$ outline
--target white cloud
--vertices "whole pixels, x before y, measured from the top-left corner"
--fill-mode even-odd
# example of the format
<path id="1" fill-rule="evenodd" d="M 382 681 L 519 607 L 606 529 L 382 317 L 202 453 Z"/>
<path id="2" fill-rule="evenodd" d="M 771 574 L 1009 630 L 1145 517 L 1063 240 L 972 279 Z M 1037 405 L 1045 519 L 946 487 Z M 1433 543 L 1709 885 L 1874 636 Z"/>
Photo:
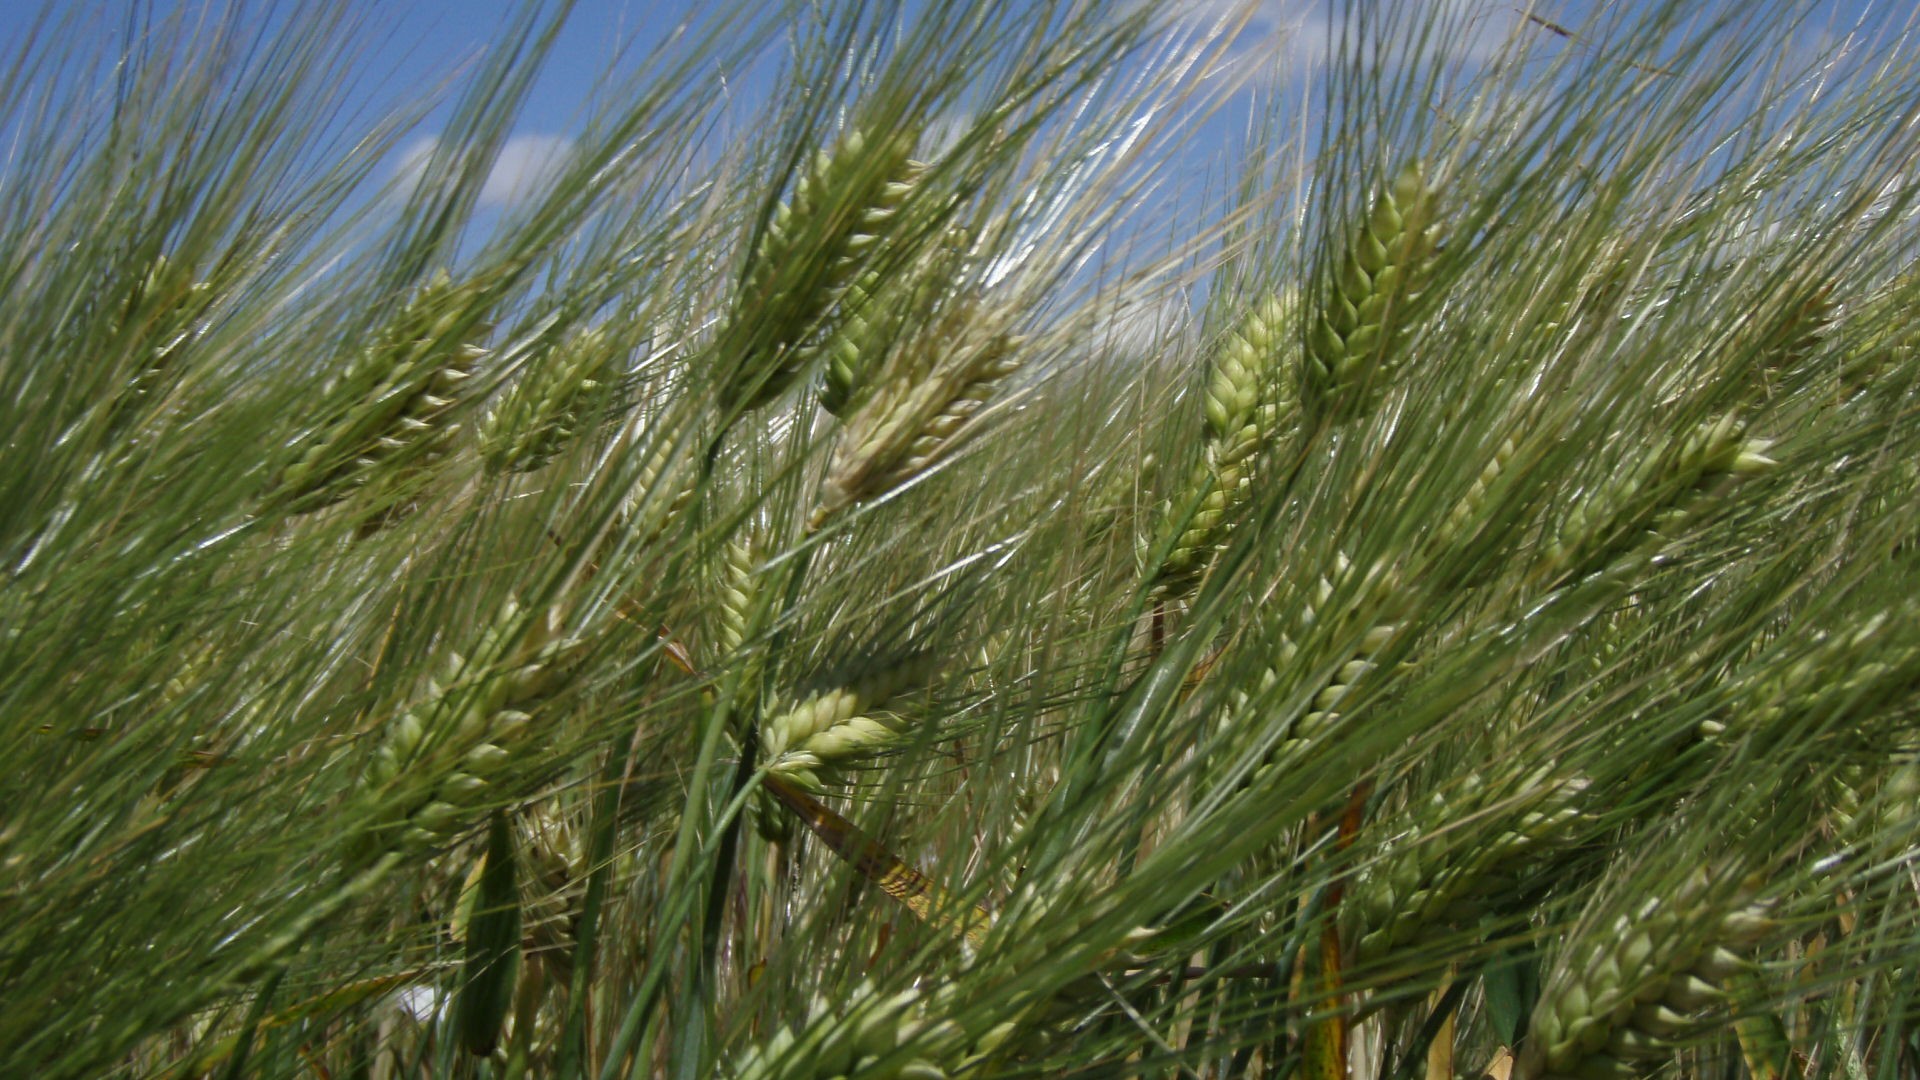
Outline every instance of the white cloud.
<path id="1" fill-rule="evenodd" d="M 556 179 L 573 150 L 573 141 L 565 136 L 546 134 L 523 134 L 509 137 L 502 145 L 491 169 L 480 189 L 478 200 L 482 207 L 501 208 L 513 205 L 537 194 Z M 422 178 L 428 163 L 439 145 L 438 137 L 428 136 L 407 145 L 395 167 L 396 190 L 409 194 Z"/>

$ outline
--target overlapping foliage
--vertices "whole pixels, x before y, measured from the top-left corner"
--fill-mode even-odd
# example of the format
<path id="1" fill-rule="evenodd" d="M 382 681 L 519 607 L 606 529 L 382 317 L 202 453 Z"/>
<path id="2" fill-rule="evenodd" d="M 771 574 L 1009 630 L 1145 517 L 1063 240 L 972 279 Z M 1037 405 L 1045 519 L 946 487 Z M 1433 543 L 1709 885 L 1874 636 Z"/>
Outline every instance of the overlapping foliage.
<path id="1" fill-rule="evenodd" d="M 1341 8 L 1321 76 L 1252 82 L 1232 29 L 1133 4 L 737 5 L 681 30 L 615 80 L 551 184 L 501 216 L 479 210 L 479 191 L 567 11 L 529 8 L 459 87 L 425 166 L 372 197 L 413 114 L 354 130 L 333 109 L 355 38 L 333 10 L 180 22 L 118 54 L 53 23 L 0 80 L 14 150 L 1 168 L 0 641 L 0 1071 L 10 1076 L 1310 1077 L 1901 1076 L 1920 1070 L 1912 957 L 1920 954 L 1920 493 L 1913 223 L 1916 75 L 1905 36 L 1811 38 L 1792 5 L 1627 5 L 1578 24 L 1527 14 L 1496 56 L 1455 51 L 1462 7 L 1358 3 Z M 1199 159 L 1236 176 L 1216 198 L 1185 180 Z M 1245 121 L 1239 145 L 1211 146 L 1217 107 Z M 734 70 L 765 96 L 706 93 Z"/>

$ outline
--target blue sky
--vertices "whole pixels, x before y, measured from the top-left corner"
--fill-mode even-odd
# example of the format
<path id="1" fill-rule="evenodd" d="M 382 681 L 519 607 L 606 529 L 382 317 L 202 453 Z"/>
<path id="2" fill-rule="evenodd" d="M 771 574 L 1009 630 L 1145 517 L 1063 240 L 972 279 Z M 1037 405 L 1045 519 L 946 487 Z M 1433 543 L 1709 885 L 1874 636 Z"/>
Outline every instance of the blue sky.
<path id="1" fill-rule="evenodd" d="M 632 69 L 649 46 L 673 32 L 701 0 L 579 0 L 482 193 L 483 209 L 505 209 L 533 189 L 563 159 L 596 94 L 606 92 L 610 74 Z M 351 0 L 347 7 L 359 22 L 357 77 L 348 95 L 363 107 L 408 100 L 432 81 L 504 44 L 514 13 L 522 6 L 514 0 Z M 1278 86 L 1292 94 L 1326 48 L 1341 0 L 1157 0 L 1192 28 L 1245 18 L 1234 48 L 1235 60 L 1246 66 L 1250 91 Z M 1457 58 L 1483 59 L 1517 36 L 1543 40 L 1548 48 L 1581 48 L 1522 18 L 1523 0 L 1425 0 L 1456 18 L 1460 32 L 1447 46 Z M 206 0 L 55 0 L 95 42 L 121 42 L 142 24 L 204 9 Z M 1868 0 L 1820 0 L 1796 40 L 1809 57 L 1858 23 L 1881 29 L 1913 17 L 1913 2 L 1887 3 Z M 1536 0 L 1534 10 L 1550 23 L 1577 28 L 1598 12 L 1629 12 L 1650 0 Z M 1245 112 L 1226 109 L 1188 143 L 1196 172 L 1218 163 L 1218 147 L 1245 123 Z M 382 179 L 404 178 L 430 151 L 444 111 L 403 139 Z M 0 48 L 17 48 L 38 4 L 33 0 L 0 0 Z M 1705 16 L 1743 0 L 1701 0 L 1693 6 Z"/>

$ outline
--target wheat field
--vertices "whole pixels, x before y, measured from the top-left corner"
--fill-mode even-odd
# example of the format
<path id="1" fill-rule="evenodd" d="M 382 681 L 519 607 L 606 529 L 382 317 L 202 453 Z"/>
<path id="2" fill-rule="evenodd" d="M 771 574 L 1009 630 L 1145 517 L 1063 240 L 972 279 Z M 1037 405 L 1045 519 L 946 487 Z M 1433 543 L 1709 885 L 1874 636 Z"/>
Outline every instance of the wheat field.
<path id="1" fill-rule="evenodd" d="M 0 352 L 0 1076 L 44 1078 L 677 1078 L 1294 1077 L 1304 1080 L 1920 1077 L 1920 274 L 1914 261 L 1920 67 L 1904 16 L 1850 28 L 1823 5 L 1649 3 L 1515 12 L 1494 47 L 1462 53 L 1471 4 L 1335 3 L 1325 40 L 1294 68 L 1247 46 L 1260 5 L 829 0 L 713 5 L 610 70 L 555 175 L 502 212 L 480 197 L 570 7 L 529 3 L 462 69 L 403 73 L 420 95 L 374 112 L 349 106 L 368 31 L 349 3 L 195 9 L 127 45 L 55 10 L 4 63 Z M 430 153 L 392 166 L 430 122 Z"/>

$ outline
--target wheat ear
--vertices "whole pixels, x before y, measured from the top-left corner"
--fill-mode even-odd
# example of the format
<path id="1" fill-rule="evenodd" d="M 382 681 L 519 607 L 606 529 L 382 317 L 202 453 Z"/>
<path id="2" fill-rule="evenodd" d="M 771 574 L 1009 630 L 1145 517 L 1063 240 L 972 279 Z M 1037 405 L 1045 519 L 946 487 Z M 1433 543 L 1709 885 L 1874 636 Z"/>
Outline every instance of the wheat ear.
<path id="1" fill-rule="evenodd" d="M 722 359 L 734 372 L 722 400 L 742 413 L 768 403 L 789 388 L 813 354 L 802 347 L 892 228 L 924 167 L 911 160 L 914 140 L 910 132 L 883 137 L 852 129 L 831 151 L 820 151 L 796 185 L 791 200 L 781 205 L 766 225 L 756 247 L 732 317 L 720 343 Z"/>
<path id="2" fill-rule="evenodd" d="M 1582 797 L 1588 784 L 1583 777 L 1556 775 L 1550 767 L 1539 767 L 1510 787 L 1491 784 L 1477 773 L 1469 776 L 1464 783 L 1434 796 L 1430 810 L 1434 840 L 1417 830 L 1394 845 L 1382 860 L 1362 874 L 1340 912 L 1357 960 L 1373 959 L 1418 941 L 1436 927 L 1475 923 L 1500 897 L 1512 895 L 1515 876 L 1527 861 L 1576 837 L 1583 816 Z M 1462 823 L 1470 822 L 1497 803 L 1504 809 L 1494 828 L 1461 834 Z"/>
<path id="3" fill-rule="evenodd" d="M 471 316 L 476 297 L 471 288 L 456 286 L 442 270 L 325 393 L 337 407 L 312 434 L 298 444 L 291 462 L 280 471 L 270 498 L 291 513 L 305 513 L 336 503 L 377 480 L 391 463 L 404 460 L 416 464 L 444 454 L 458 428 L 449 415 L 487 350 L 474 342 L 492 329 Z"/>
<path id="4" fill-rule="evenodd" d="M 736 655 L 745 643 L 757 589 L 754 546 L 749 538 L 728 540 L 723 546 L 718 618 L 715 633 L 714 653 L 717 659 Z"/>
<path id="5" fill-rule="evenodd" d="M 1223 340 L 1214 355 L 1204 400 L 1205 450 L 1190 483 L 1189 500 L 1197 496 L 1199 506 L 1182 522 L 1173 518 L 1182 511 L 1171 502 L 1162 508 L 1169 526 L 1180 530 L 1157 574 L 1154 591 L 1165 598 L 1189 594 L 1227 538 L 1234 514 L 1251 492 L 1253 459 L 1273 438 L 1293 405 L 1280 360 L 1283 309 L 1277 296 L 1255 305 Z"/>
<path id="6" fill-rule="evenodd" d="M 937 669 L 931 657 L 917 654 L 877 670 L 847 685 L 811 693 L 760 725 L 761 757 L 767 773 L 782 777 L 815 794 L 824 790 L 822 770 L 854 763 L 896 746 L 906 722 L 885 708 L 901 694 L 926 683 Z"/>
<path id="7" fill-rule="evenodd" d="M 1646 1063 L 1667 1059 L 1695 1023 L 1694 1016 L 1726 1001 L 1725 981 L 1749 968 L 1732 950 L 1758 942 L 1775 927 L 1766 909 L 1702 871 L 1689 877 L 1669 898 L 1650 898 L 1633 913 L 1575 939 L 1562 954 L 1533 1013 L 1529 1034 L 1513 1070 L 1516 1080 L 1641 1075 Z"/>
<path id="8" fill-rule="evenodd" d="M 1367 411 L 1397 363 L 1396 346 L 1408 306 L 1417 298 L 1421 273 L 1432 249 L 1429 233 L 1434 197 L 1419 161 L 1403 166 L 1377 198 L 1369 215 L 1337 258 L 1323 298 L 1323 311 L 1309 324 L 1298 385 L 1302 410 L 1310 420 L 1356 416 Z"/>
<path id="9" fill-rule="evenodd" d="M 1857 617 L 1839 629 L 1808 631 L 1806 648 L 1790 659 L 1773 654 L 1734 676 L 1728 695 L 1733 705 L 1717 717 L 1701 722 L 1699 735 L 1715 740 L 1736 729 L 1741 733 L 1768 732 L 1789 721 L 1789 729 L 1806 716 L 1822 719 L 1842 712 L 1869 716 L 1880 703 L 1899 698 L 1920 666 L 1920 651 L 1911 640 L 1899 640 L 1899 631 L 1920 619 L 1920 606 L 1911 602 Z"/>
<path id="10" fill-rule="evenodd" d="M 517 752 L 530 736 L 534 718 L 529 712 L 563 687 L 586 643 L 564 638 L 564 610 L 556 605 L 531 614 L 511 600 L 478 642 L 469 659 L 456 653 L 449 659 L 447 684 L 430 682 L 423 701 L 394 718 L 367 771 L 368 786 L 377 794 L 396 787 L 404 791 L 404 824 L 384 830 L 374 838 L 379 851 L 419 851 L 439 846 L 472 825 L 476 812 L 491 796 L 491 782 L 514 763 Z"/>
<path id="11" fill-rule="evenodd" d="M 974 432 L 973 419 L 990 401 L 1005 378 L 1018 369 L 1017 342 L 1003 333 L 982 338 L 962 339 L 944 358 L 927 368 L 907 362 L 848 418 L 845 434 L 832 457 L 809 527 L 819 529 L 838 513 L 915 478 L 961 446 Z"/>
<path id="12" fill-rule="evenodd" d="M 506 389 L 484 414 L 479 429 L 479 450 L 488 469 L 494 473 L 531 472 L 545 465 L 594 420 L 605 404 L 615 379 L 617 354 L 598 327 L 578 331 L 540 357 L 518 381 Z"/>
<path id="13" fill-rule="evenodd" d="M 1538 574 L 1552 581 L 1605 571 L 1625 579 L 1637 576 L 1668 539 L 1679 535 L 1698 513 L 1702 498 L 1724 479 L 1762 474 L 1778 464 L 1764 455 L 1770 443 L 1745 437 L 1741 424 L 1731 415 L 1703 423 L 1687 436 L 1654 447 L 1622 475 L 1606 483 L 1574 507 L 1547 546 Z"/>
<path id="14" fill-rule="evenodd" d="M 1365 572 L 1343 555 L 1337 555 L 1333 574 L 1321 577 L 1294 613 L 1294 629 L 1279 638 L 1275 665 L 1263 672 L 1261 690 L 1281 684 L 1284 670 L 1300 662 L 1302 655 L 1295 636 L 1319 625 L 1336 594 L 1344 587 L 1356 590 L 1354 606 L 1341 617 L 1348 623 L 1370 618 L 1382 610 L 1397 587 L 1393 573 L 1379 566 Z M 1376 668 L 1375 658 L 1397 638 L 1401 629 L 1399 624 L 1380 622 L 1366 629 L 1357 645 L 1318 689 L 1305 712 L 1290 727 L 1285 738 L 1262 771 L 1297 757 L 1337 728 L 1341 720 L 1340 706 Z"/>

